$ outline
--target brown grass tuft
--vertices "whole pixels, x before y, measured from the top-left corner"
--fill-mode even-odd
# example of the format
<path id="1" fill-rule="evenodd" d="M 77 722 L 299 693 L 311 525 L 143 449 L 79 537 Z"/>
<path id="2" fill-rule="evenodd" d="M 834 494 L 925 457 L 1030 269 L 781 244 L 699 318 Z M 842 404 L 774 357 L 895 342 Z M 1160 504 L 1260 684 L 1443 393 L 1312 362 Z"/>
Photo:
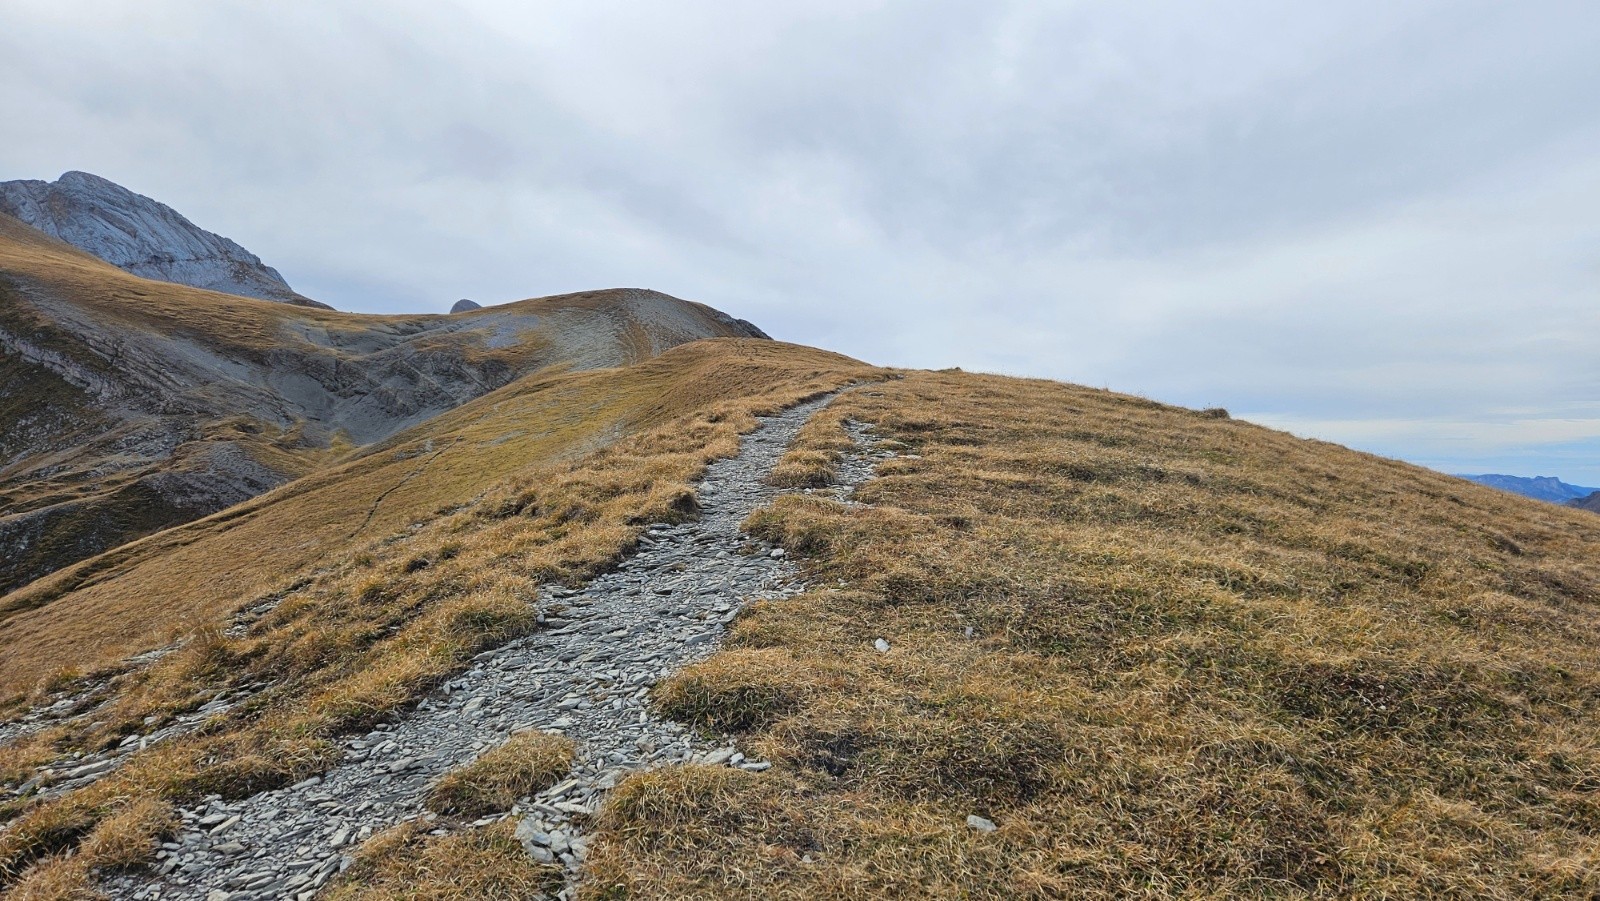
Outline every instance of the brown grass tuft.
<path id="1" fill-rule="evenodd" d="M 441 837 L 427 836 L 421 824 L 413 822 L 381 833 L 364 844 L 351 868 L 330 887 L 324 896 L 330 901 L 479 901 L 483 899 L 535 898 L 558 891 L 562 883 L 561 868 L 533 863 L 514 836 L 515 822 L 509 821 Z"/>
<path id="2" fill-rule="evenodd" d="M 566 737 L 529 731 L 514 735 L 505 743 L 482 754 L 472 762 L 443 776 L 431 790 L 425 805 L 435 812 L 473 817 L 509 811 L 518 800 L 555 784 L 571 767 L 575 751 L 574 743 Z"/>
<path id="3" fill-rule="evenodd" d="M 176 831 L 179 823 L 171 803 L 153 797 L 131 798 L 117 793 L 109 780 L 70 797 L 62 802 L 43 806 L 26 815 L 0 836 L 0 883 L 17 882 L 9 897 L 66 898 L 101 897 L 89 884 L 88 875 L 92 870 L 128 869 L 144 864 L 154 852 L 159 842 Z"/>
<path id="4" fill-rule="evenodd" d="M 79 855 L 92 866 L 99 869 L 126 869 L 144 865 L 162 840 L 175 834 L 181 824 L 171 803 L 154 798 L 142 798 L 132 801 L 114 814 L 101 821 L 80 848 Z"/>
<path id="5" fill-rule="evenodd" d="M 654 692 L 654 699 L 661 712 L 670 718 L 703 728 L 719 731 L 745 730 L 768 725 L 798 708 L 807 696 L 821 689 L 822 681 L 811 666 L 799 663 L 785 651 L 745 649 L 728 652 L 689 667 L 659 685 Z"/>
<path id="6" fill-rule="evenodd" d="M 836 466 L 854 443 L 842 425 L 845 416 L 837 406 L 831 405 L 815 415 L 798 433 L 791 449 L 776 465 L 768 480 L 773 485 L 786 488 L 817 488 L 832 484 Z"/>
<path id="7" fill-rule="evenodd" d="M 10 889 L 6 896 L 9 901 L 103 901 L 107 897 L 94 887 L 87 868 L 82 860 L 70 855 L 60 855 L 42 860 L 29 870 L 25 877 Z"/>

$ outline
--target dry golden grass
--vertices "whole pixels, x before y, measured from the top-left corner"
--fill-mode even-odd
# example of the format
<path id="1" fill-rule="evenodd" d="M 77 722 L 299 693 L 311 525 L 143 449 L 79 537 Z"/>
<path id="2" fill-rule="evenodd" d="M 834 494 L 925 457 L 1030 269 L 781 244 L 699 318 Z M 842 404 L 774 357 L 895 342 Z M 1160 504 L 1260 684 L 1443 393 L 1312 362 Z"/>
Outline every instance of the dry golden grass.
<path id="1" fill-rule="evenodd" d="M 823 662 L 801 662 L 781 648 L 742 648 L 727 651 L 688 668 L 656 690 L 653 697 L 661 712 L 675 720 L 716 732 L 739 731 L 764 726 L 800 708 L 803 703 L 822 691 L 845 689 L 837 677 L 829 678 Z"/>
<path id="2" fill-rule="evenodd" d="M 389 394 L 394 388 L 360 384 L 363 373 L 384 384 L 396 367 L 412 369 L 424 394 L 441 372 L 487 388 L 526 374 L 574 365 L 635 364 L 692 335 L 733 335 L 740 330 L 703 304 L 683 304 L 661 321 L 629 291 L 597 291 L 528 300 L 468 314 L 376 316 L 324 310 L 226 295 L 137 278 L 0 215 L 0 332 L 27 342 L 40 355 L 72 363 L 85 374 L 70 382 L 25 354 L 0 354 L 0 456 L 10 477 L 0 480 L 0 516 L 34 511 L 38 533 L 0 559 L 0 596 L 0 620 L 52 601 L 68 590 L 102 579 L 105 571 L 142 560 L 153 548 L 103 557 L 43 585 L 26 584 L 103 550 L 194 520 L 206 509 L 152 488 L 150 475 L 211 470 L 217 452 L 244 456 L 283 479 L 300 477 L 349 459 L 351 443 L 335 422 L 287 422 L 271 398 L 227 384 L 204 386 L 166 407 L 199 406 L 181 422 L 186 436 L 170 457 L 129 455 L 130 436 L 153 427 L 148 418 L 108 410 L 81 386 L 85 380 L 126 387 L 126 371 L 103 355 L 110 346 L 123 358 L 159 368 L 193 357 L 254 364 L 288 378 L 345 379 L 348 392 Z M 407 457 L 382 467 L 370 459 L 332 475 L 334 481 L 365 475 L 393 485 L 417 468 L 476 466 L 538 452 L 541 435 L 516 436 L 508 427 L 498 459 L 455 446 L 436 454 L 424 443 L 386 449 Z M 373 508 L 349 506 L 353 521 L 336 523 L 326 510 L 311 525 L 377 533 L 408 498 L 395 498 L 366 523 L 359 518 Z M 304 562 L 309 549 L 292 547 L 291 568 Z M 335 532 L 322 532 L 311 547 L 328 544 Z M 0 682 L 8 682 L 9 661 L 0 660 Z M 161 555 L 173 546 L 163 541 L 152 550 Z"/>
<path id="3" fill-rule="evenodd" d="M 11 901 L 104 901 L 105 895 L 94 888 L 85 864 L 75 856 L 61 855 L 42 861 L 31 869 L 26 876 L 9 890 L 5 897 Z"/>
<path id="4" fill-rule="evenodd" d="M 49 729 L 0 747 L 0 784 L 17 784 L 26 780 L 41 766 L 57 755 L 51 747 L 52 739 L 66 733 L 55 729 Z"/>
<path id="5" fill-rule="evenodd" d="M 663 709 L 712 729 L 746 729 L 745 743 L 780 764 L 762 775 L 692 767 L 634 776 L 616 789 L 590 851 L 590 898 L 1593 897 L 1600 887 L 1600 672 L 1596 665 L 1600 520 L 1419 469 L 1226 419 L 1066 385 L 952 373 L 921 373 L 846 394 L 831 413 L 878 424 L 878 434 L 912 455 L 885 463 L 854 509 L 816 496 L 787 496 L 750 524 L 805 559 L 817 591 L 761 606 L 735 622 L 730 648 L 658 689 Z M 794 456 L 802 469 L 837 450 L 839 433 L 818 423 Z M 966 827 L 968 813 L 994 820 L 993 834 Z"/>
<path id="6" fill-rule="evenodd" d="M 502 482 L 567 461 L 676 418 L 699 416 L 695 441 L 721 440 L 721 449 L 696 443 L 693 457 L 728 450 L 734 424 L 704 418 L 734 415 L 750 397 L 770 406 L 776 398 L 832 387 L 845 371 L 869 371 L 838 356 L 769 342 L 726 339 L 625 368 L 526 378 L 394 438 L 348 463 L 317 473 L 200 521 L 140 540 L 47 577 L 0 599 L 0 693 L 25 694 L 63 667 L 90 673 L 194 631 L 256 598 L 276 594 L 292 575 L 336 566 L 359 549 L 478 497 Z M 641 448 L 645 467 L 622 476 L 640 482 L 678 471 L 686 460 Z M 576 572 L 599 563 L 574 544 L 572 559 L 545 568 Z M 612 548 L 628 528 L 624 512 L 600 544 Z M 660 487 L 646 497 L 630 493 L 626 500 L 658 507 L 669 489 Z M 571 528 L 574 538 L 549 550 L 559 553 L 592 530 Z M 724 405 L 716 400 L 725 393 L 735 399 Z"/>
<path id="7" fill-rule="evenodd" d="M 535 864 L 513 836 L 514 820 L 497 824 L 442 837 L 428 837 L 422 827 L 413 823 L 384 832 L 365 843 L 350 869 L 324 894 L 328 901 L 473 901 L 534 898 L 560 890 L 564 878 L 559 866 Z"/>
<path id="8" fill-rule="evenodd" d="M 45 858 L 30 867 L 7 893 L 6 898 L 36 901 L 80 901 L 105 897 L 93 886 L 92 873 L 136 868 L 148 862 L 160 841 L 176 833 L 179 821 L 170 803 L 153 797 L 111 799 L 108 812 L 98 823 L 58 821 L 56 828 L 87 835 L 74 851 Z"/>
<path id="9" fill-rule="evenodd" d="M 169 801 L 151 797 L 134 798 L 114 814 L 100 822 L 80 848 L 78 856 L 95 868 L 106 870 L 135 868 L 147 863 L 160 841 L 175 834 L 181 822 Z"/>
<path id="10" fill-rule="evenodd" d="M 852 446 L 852 439 L 843 427 L 843 419 L 847 416 L 842 407 L 832 405 L 818 413 L 797 434 L 793 449 L 780 460 L 768 480 L 773 485 L 786 488 L 807 488 L 822 487 L 831 483 L 835 468 Z"/>
<path id="11" fill-rule="evenodd" d="M 230 295 L 137 277 L 0 214 L 0 275 L 17 284 L 42 287 L 53 295 L 65 298 L 98 321 L 122 324 L 160 335 L 189 337 L 237 358 L 261 361 L 282 348 L 293 324 L 325 332 L 335 345 L 360 346 L 355 339 L 377 328 L 402 333 L 418 331 L 421 323 L 450 321 L 446 314 L 376 315 L 344 312 Z M 615 303 L 606 292 L 584 292 L 579 294 L 519 301 L 515 308 L 536 315 L 568 310 L 600 311 Z M 528 371 L 524 364 L 544 350 L 539 341 L 531 339 L 478 350 L 483 359 L 494 359 L 518 371 Z M 460 339 L 445 335 L 427 335 L 434 348 L 465 345 Z"/>
<path id="12" fill-rule="evenodd" d="M 431 811 L 468 817 L 477 817 L 508 811 L 521 799 L 555 784 L 571 767 L 575 751 L 574 743 L 564 736 L 529 731 L 514 735 L 505 743 L 484 753 L 472 762 L 448 773 L 433 787 L 425 803 Z"/>
<path id="13" fill-rule="evenodd" d="M 843 417 L 875 423 L 888 445 L 915 455 L 885 462 L 856 509 L 815 496 L 788 496 L 749 524 L 805 559 L 816 591 L 756 607 L 735 622 L 731 647 L 659 688 L 662 710 L 708 729 L 744 731 L 746 744 L 779 764 L 765 774 L 689 766 L 629 778 L 600 813 L 585 893 L 600 898 L 1588 897 L 1600 892 L 1600 676 L 1595 661 L 1600 521 L 1407 466 L 1218 417 L 1067 385 L 948 373 L 921 373 L 849 393 L 807 428 L 780 478 L 822 485 L 841 450 Z M 582 580 L 615 561 L 647 521 L 694 515 L 688 482 L 762 412 L 870 372 L 813 351 L 755 342 L 708 342 L 626 370 L 530 381 L 384 449 L 415 447 L 425 434 L 462 451 L 459 467 L 430 467 L 400 484 L 375 480 L 408 514 L 341 533 L 338 554 L 298 561 L 206 606 L 187 591 L 203 622 L 268 595 L 283 602 L 240 639 L 204 635 L 146 673 L 126 675 L 100 724 L 57 731 L 15 751 L 8 768 L 21 772 L 30 754 L 115 742 L 147 717 L 193 708 L 225 686 L 272 680 L 274 688 L 201 734 L 140 754 L 102 783 L 24 812 L 0 837 L 0 884 L 44 898 L 80 889 L 91 847 L 139 847 L 110 837 L 132 798 L 182 800 L 215 791 L 235 797 L 321 771 L 334 757 L 333 737 L 392 716 L 483 648 L 531 627 L 526 602 L 539 580 Z M 556 875 L 531 865 L 503 825 L 435 839 L 408 829 L 372 843 L 333 897 L 469 898 L 528 894 Z M 307 481 L 192 536 L 214 561 L 241 553 L 230 532 L 283 536 L 338 504 L 338 482 Z M 91 589 L 112 618 L 140 584 L 203 563 L 179 542 L 60 597 L 48 610 Z M 495 441 L 510 430 L 560 432 L 510 479 Z M 968 828 L 968 813 L 996 821 L 993 834 Z"/>
<path id="14" fill-rule="evenodd" d="M 151 747 L 96 784 L 23 811 L 0 835 L 0 886 L 22 878 L 30 865 L 76 846 L 134 797 L 188 802 L 212 792 L 239 798 L 323 771 L 338 757 L 334 738 L 394 716 L 481 651 L 535 628 L 532 600 L 541 581 L 585 579 L 617 562 L 648 523 L 694 516 L 692 482 L 712 459 L 733 453 L 754 418 L 875 372 L 843 357 L 764 341 L 721 340 L 690 345 L 625 369 L 526 379 L 409 433 L 336 476 L 322 474 L 134 547 L 98 577 L 0 625 L 0 634 L 19 635 L 18 624 L 31 622 L 38 639 L 90 670 L 110 656 L 188 629 L 186 645 L 147 670 L 118 676 L 115 700 L 88 722 L 53 731 L 15 749 L 11 770 L 47 752 L 99 747 L 203 704 L 221 690 L 270 682 L 271 687 L 190 737 Z M 18 686 L 47 676 L 60 662 L 35 649 L 8 646 L 0 652 Z M 384 479 L 369 475 L 395 462 L 394 448 L 413 448 L 430 439 L 453 455 L 419 472 L 414 458 Z M 217 630 L 227 613 L 265 601 L 278 603 L 240 638 L 225 638 Z M 362 509 L 381 494 L 383 510 L 369 518 Z"/>

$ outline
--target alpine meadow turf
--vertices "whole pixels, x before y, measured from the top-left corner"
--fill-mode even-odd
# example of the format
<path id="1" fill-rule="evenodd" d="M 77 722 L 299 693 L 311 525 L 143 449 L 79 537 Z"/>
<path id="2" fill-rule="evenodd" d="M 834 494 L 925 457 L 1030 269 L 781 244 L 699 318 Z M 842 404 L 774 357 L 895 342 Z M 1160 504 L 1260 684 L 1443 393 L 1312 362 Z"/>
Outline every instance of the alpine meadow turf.
<path id="1" fill-rule="evenodd" d="M 697 516 L 692 482 L 765 412 L 848 387 L 804 429 L 772 480 L 795 489 L 746 524 L 800 559 L 812 589 L 789 600 L 757 603 L 734 621 L 724 649 L 655 687 L 658 711 L 712 733 L 731 733 L 771 770 L 676 766 L 628 776 L 589 823 L 585 898 L 1584 898 L 1600 892 L 1600 674 L 1596 667 L 1600 518 L 1228 418 L 1058 383 L 951 372 L 891 372 L 792 344 L 724 339 L 692 343 L 624 368 L 530 375 L 358 455 L 238 506 L 77 564 L 12 595 L 0 616 L 4 685 L 18 704 L 109 676 L 113 700 L 93 716 L 27 739 L 0 752 L 0 777 L 12 782 L 64 753 L 107 745 L 241 687 L 265 688 L 194 733 L 135 754 L 110 777 L 51 801 L 23 799 L 0 811 L 0 887 L 18 897 L 78 897 L 100 872 L 140 866 L 173 826 L 173 808 L 213 792 L 236 798 L 323 772 L 339 758 L 339 738 L 395 717 L 483 650 L 537 628 L 529 602 L 541 582 L 579 583 L 619 561 L 649 523 Z M 550 891 L 561 874 L 522 855 L 507 822 L 473 828 L 468 821 L 555 777 L 569 748 L 531 735 L 485 754 L 438 784 L 434 804 L 447 836 L 405 825 L 370 839 L 329 897 L 460 899 Z M 818 494 L 852 446 L 846 420 L 872 423 L 873 452 L 892 451 L 849 505 Z M 124 669 L 126 655 L 176 641 L 179 647 L 148 669 Z M 266 611 L 229 636 L 236 612 Z"/>
<path id="2" fill-rule="evenodd" d="M 780 766 L 760 775 L 690 766 L 632 777 L 612 795 L 591 859 L 591 898 L 1589 897 L 1600 891 L 1600 679 L 1596 669 L 1600 520 L 1416 468 L 1204 413 L 1062 384 L 955 373 L 920 373 L 847 394 L 812 425 L 779 473 L 815 485 L 818 465 L 837 458 L 845 416 L 874 424 L 883 447 L 897 451 L 850 506 L 812 496 L 785 496 L 749 526 L 802 556 L 815 589 L 792 600 L 761 604 L 736 623 L 727 650 L 658 688 L 665 711 L 713 730 L 730 730 Z M 993 833 L 969 827 L 969 814 L 995 822 Z"/>

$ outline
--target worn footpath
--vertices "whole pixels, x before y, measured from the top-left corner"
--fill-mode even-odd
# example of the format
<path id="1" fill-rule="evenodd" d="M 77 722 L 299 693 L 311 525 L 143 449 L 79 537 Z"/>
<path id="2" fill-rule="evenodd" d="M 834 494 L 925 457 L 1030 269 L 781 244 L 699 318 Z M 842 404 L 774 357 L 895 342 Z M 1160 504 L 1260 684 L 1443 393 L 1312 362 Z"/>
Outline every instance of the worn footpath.
<path id="1" fill-rule="evenodd" d="M 504 814 L 475 821 L 480 826 L 509 815 L 519 818 L 517 835 L 533 859 L 564 865 L 569 880 L 561 896 L 572 895 L 586 850 L 582 827 L 608 790 L 631 770 L 687 762 L 765 770 L 770 764 L 745 757 L 729 740 L 709 740 L 652 713 L 646 696 L 657 680 L 712 653 L 724 627 L 748 601 L 788 597 L 802 590 L 796 569 L 782 553 L 740 533 L 743 519 L 780 493 L 764 481 L 801 426 L 830 399 L 824 397 L 762 420 L 761 428 L 743 438 L 738 456 L 712 464 L 697 489 L 702 515 L 693 522 L 651 527 L 635 555 L 580 589 L 546 588 L 538 599 L 544 630 L 486 653 L 401 719 L 347 741 L 344 762 L 322 777 L 234 802 L 211 798 L 183 813 L 183 830 L 162 847 L 153 872 L 118 877 L 101 886 L 114 898 L 227 899 L 311 898 L 348 864 L 362 840 L 397 823 L 420 819 L 442 831 L 459 827 L 424 810 L 423 799 L 437 778 L 526 729 L 565 733 L 579 748 L 570 776 Z M 828 490 L 842 499 L 872 472 L 864 424 L 847 423 L 859 450 L 839 468 L 840 485 Z"/>

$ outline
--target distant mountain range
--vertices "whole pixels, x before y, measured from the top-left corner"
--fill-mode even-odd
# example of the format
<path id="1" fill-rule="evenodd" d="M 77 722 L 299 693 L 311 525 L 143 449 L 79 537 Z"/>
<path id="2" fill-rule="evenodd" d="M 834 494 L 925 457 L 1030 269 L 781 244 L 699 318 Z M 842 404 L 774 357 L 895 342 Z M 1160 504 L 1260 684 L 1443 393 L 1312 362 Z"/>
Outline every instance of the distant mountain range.
<path id="1" fill-rule="evenodd" d="M 1596 488 L 1571 485 L 1551 476 L 1525 477 L 1502 474 L 1458 474 L 1458 476 L 1487 486 L 1540 500 L 1561 504 L 1586 498 L 1600 490 Z"/>

